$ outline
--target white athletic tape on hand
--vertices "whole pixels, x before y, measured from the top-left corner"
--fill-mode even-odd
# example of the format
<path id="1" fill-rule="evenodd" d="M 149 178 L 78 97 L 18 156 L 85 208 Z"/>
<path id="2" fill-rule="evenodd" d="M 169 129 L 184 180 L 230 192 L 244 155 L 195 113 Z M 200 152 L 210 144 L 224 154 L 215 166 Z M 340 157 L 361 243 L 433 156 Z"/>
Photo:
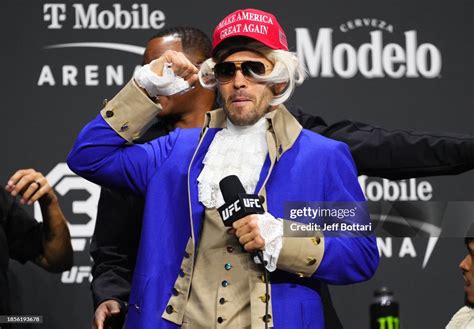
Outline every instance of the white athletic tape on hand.
<path id="1" fill-rule="evenodd" d="M 150 97 L 175 95 L 176 94 L 185 92 L 192 88 L 183 78 L 175 75 L 169 63 L 166 63 L 163 68 L 163 76 L 159 76 L 150 69 L 151 63 L 143 66 L 135 72 L 134 77 L 135 81 L 141 88 L 145 89 Z"/>

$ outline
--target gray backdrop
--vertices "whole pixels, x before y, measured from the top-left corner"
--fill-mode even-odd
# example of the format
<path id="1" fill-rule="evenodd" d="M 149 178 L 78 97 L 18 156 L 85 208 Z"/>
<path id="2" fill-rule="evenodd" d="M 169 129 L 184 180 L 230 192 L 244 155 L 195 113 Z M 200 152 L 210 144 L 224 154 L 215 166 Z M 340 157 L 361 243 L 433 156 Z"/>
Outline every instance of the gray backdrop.
<path id="1" fill-rule="evenodd" d="M 44 315 L 44 323 L 31 328 L 89 328 L 93 313 L 89 285 L 90 259 L 88 255 L 89 240 L 94 226 L 98 187 L 73 175 L 64 164 L 65 158 L 80 128 L 97 114 L 104 98 L 111 98 L 130 77 L 136 65 L 141 62 L 140 50 L 148 38 L 161 28 L 177 25 L 196 26 L 210 34 L 215 24 L 227 14 L 238 8 L 253 7 L 270 11 L 278 17 L 286 32 L 291 50 L 298 52 L 312 75 L 296 92 L 290 103 L 302 106 L 306 112 L 321 116 L 329 123 L 346 118 L 392 128 L 472 133 L 473 111 L 473 1 L 370 1 L 242 1 L 235 3 L 208 1 L 101 1 L 99 5 L 89 1 L 61 2 L 7 0 L 0 3 L 2 40 L 0 89 L 3 101 L 0 138 L 4 143 L 0 181 L 4 182 L 18 168 L 33 167 L 47 174 L 58 195 L 71 227 L 75 252 L 75 267 L 61 275 L 51 275 L 34 267 L 11 262 L 12 302 L 15 314 Z M 374 289 L 385 284 L 394 289 L 401 306 L 402 327 L 407 329 L 444 328 L 450 317 L 463 303 L 463 282 L 458 264 L 466 251 L 459 234 L 472 222 L 473 200 L 472 184 L 474 173 L 470 172 L 458 176 L 416 180 L 415 184 L 430 184 L 432 192 L 422 197 L 429 201 L 450 201 L 438 217 L 443 218 L 442 232 L 455 230 L 445 238 L 427 237 L 383 240 L 384 250 L 378 274 L 368 283 L 332 288 L 334 302 L 347 329 L 368 329 L 368 311 Z M 369 42 L 375 50 L 369 62 L 382 64 L 373 77 L 364 70 L 366 60 L 358 48 Z M 376 193 L 380 179 L 368 178 L 365 183 L 373 199 L 387 198 Z M 38 208 L 29 211 L 39 217 Z"/>

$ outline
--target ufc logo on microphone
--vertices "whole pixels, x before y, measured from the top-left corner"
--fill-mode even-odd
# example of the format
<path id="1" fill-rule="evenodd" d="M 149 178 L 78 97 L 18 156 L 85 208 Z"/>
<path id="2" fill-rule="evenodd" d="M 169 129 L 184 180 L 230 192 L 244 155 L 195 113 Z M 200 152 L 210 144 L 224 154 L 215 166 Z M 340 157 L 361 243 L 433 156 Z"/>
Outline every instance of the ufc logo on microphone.
<path id="1" fill-rule="evenodd" d="M 244 198 L 243 201 L 245 207 L 252 208 L 262 208 L 262 206 L 260 204 L 258 199 L 248 199 Z"/>
<path id="2" fill-rule="evenodd" d="M 235 213 L 241 210 L 241 208 L 239 204 L 240 202 L 240 200 L 236 200 L 235 202 L 231 204 L 222 212 L 222 216 L 224 221 L 228 219 L 230 217 Z"/>

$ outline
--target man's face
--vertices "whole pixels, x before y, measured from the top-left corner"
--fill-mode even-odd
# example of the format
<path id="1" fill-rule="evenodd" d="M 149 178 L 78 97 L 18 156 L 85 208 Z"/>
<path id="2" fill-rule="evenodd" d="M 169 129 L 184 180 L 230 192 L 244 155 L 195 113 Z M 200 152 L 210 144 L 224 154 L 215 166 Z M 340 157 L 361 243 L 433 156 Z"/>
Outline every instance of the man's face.
<path id="1" fill-rule="evenodd" d="M 222 97 L 224 110 L 227 116 L 233 124 L 240 126 L 252 125 L 272 109 L 269 104 L 274 95 L 272 91 L 268 85 L 254 82 L 248 79 L 242 74 L 242 70 L 237 70 L 234 78 L 227 82 L 223 83 L 219 82 L 219 90 Z M 270 67 L 270 71 L 273 66 L 271 62 L 259 53 L 251 51 L 241 51 L 231 54 L 221 62 L 236 62 L 238 67 L 243 61 L 258 61 L 263 63 L 266 67 Z"/>
<path id="2" fill-rule="evenodd" d="M 466 298 L 466 303 L 472 307 L 474 304 L 474 264 L 473 260 L 474 254 L 474 241 L 471 241 L 468 245 L 468 253 L 459 265 L 460 269 L 462 270 L 465 283 L 464 289 Z"/>
<path id="3" fill-rule="evenodd" d="M 182 95 L 168 96 L 159 96 L 159 102 L 163 109 L 158 116 L 163 117 L 173 115 L 179 116 L 188 111 L 192 110 L 193 99 L 198 92 L 202 91 L 200 87 L 197 83 L 194 89 Z M 180 38 L 175 36 L 164 36 L 166 37 L 155 38 L 149 41 L 147 44 L 144 56 L 144 64 L 147 64 L 155 59 L 159 58 L 166 50 L 171 50 L 183 52 L 182 42 Z M 195 51 L 190 51 L 184 54 L 195 66 L 200 64 L 207 58 Z"/>

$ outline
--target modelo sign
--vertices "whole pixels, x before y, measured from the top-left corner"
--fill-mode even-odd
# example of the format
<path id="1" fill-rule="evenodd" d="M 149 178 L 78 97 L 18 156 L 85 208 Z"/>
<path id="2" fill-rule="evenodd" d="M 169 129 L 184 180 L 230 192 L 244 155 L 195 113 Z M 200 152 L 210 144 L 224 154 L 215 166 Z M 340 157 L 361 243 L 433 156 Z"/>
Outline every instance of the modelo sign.
<path id="1" fill-rule="evenodd" d="M 367 78 L 382 78 L 387 77 L 397 79 L 405 77 L 410 78 L 435 78 L 439 76 L 442 66 L 442 58 L 440 50 L 431 43 L 425 43 L 418 45 L 417 38 L 417 31 L 413 30 L 404 32 L 406 42 L 403 46 L 396 43 L 390 43 L 384 44 L 382 30 L 370 31 L 370 41 L 357 46 L 346 43 L 333 44 L 333 28 L 319 28 L 315 44 L 308 28 L 296 28 L 297 55 L 301 62 L 305 65 L 310 76 L 328 78 L 338 77 L 348 79 L 354 77 L 358 73 Z"/>

